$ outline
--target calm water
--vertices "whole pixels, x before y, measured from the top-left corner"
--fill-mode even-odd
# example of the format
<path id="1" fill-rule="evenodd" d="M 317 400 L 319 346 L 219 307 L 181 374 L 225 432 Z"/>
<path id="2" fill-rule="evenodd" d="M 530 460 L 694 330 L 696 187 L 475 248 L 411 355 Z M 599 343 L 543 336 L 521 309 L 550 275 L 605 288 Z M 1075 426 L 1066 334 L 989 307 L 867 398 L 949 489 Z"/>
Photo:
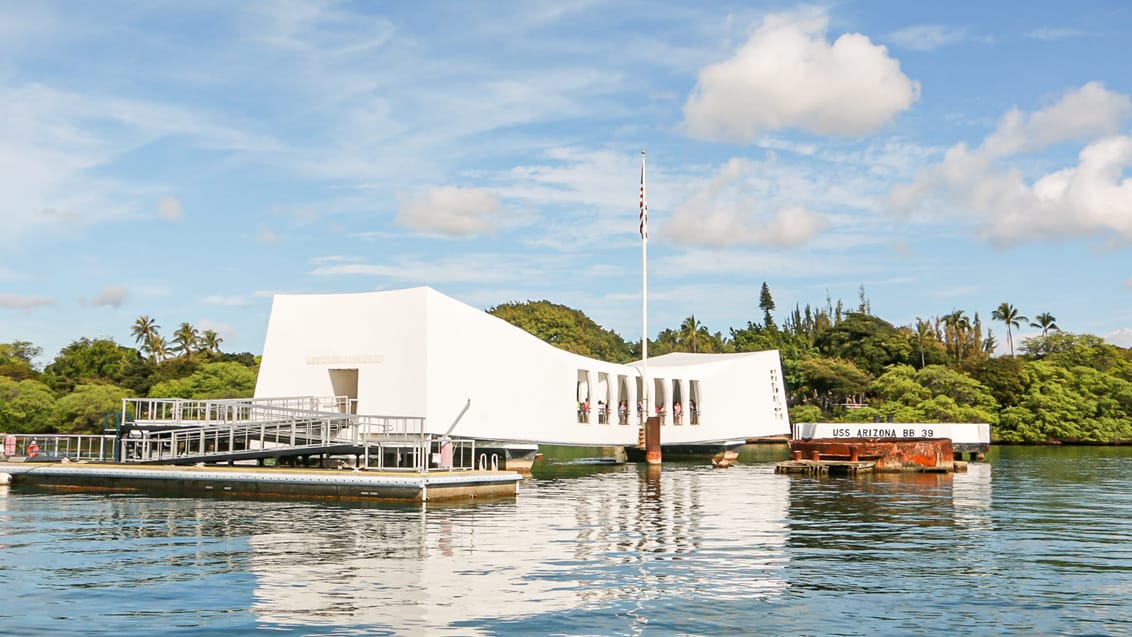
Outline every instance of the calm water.
<path id="1" fill-rule="evenodd" d="M 931 635 L 935 634 L 1078 635 L 1130 634 L 1132 618 L 1132 448 L 1002 448 L 965 474 L 816 479 L 773 474 L 780 448 L 747 448 L 741 465 L 726 471 L 676 463 L 651 474 L 641 466 L 604 466 L 578 462 L 543 466 L 511 500 L 455 505 L 351 507 L 314 502 L 293 503 L 94 494 L 56 494 L 4 488 L 0 495 L 0 634 L 165 634 L 226 635 L 266 630 L 277 634 L 564 635 Z"/>

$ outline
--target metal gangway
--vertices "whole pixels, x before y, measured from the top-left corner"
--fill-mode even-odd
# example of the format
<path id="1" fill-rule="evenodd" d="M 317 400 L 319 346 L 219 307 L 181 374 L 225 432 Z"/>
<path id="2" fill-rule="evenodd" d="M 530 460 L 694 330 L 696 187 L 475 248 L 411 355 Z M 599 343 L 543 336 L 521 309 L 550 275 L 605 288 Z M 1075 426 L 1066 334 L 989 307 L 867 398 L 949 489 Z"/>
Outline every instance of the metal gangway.
<path id="1" fill-rule="evenodd" d="M 213 463 L 318 456 L 355 456 L 361 468 L 426 472 L 431 468 L 450 470 L 472 470 L 475 456 L 474 441 L 435 436 L 426 432 L 424 417 L 369 416 L 350 413 L 350 402 L 338 398 L 288 397 L 289 398 L 197 400 L 158 398 L 123 399 L 121 418 L 122 432 L 118 461 L 128 463 L 178 464 Z"/>

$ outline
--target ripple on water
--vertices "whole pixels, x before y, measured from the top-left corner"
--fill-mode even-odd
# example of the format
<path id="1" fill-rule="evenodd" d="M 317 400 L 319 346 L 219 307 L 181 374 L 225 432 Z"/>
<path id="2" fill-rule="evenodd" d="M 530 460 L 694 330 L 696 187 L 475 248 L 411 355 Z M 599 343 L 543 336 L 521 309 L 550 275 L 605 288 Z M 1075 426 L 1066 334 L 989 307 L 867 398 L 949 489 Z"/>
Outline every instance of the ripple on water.
<path id="1" fill-rule="evenodd" d="M 424 507 L 44 493 L 17 489 L 0 492 L 0 571 L 9 585 L 0 609 L 0 634 L 231 634 L 266 628 L 292 634 L 548 634 L 583 635 L 686 634 L 934 634 L 1112 634 L 1124 631 L 1126 601 L 1132 593 L 1132 450 L 995 449 L 988 464 L 975 463 L 968 473 L 819 479 L 776 475 L 770 462 L 747 462 L 723 472 L 699 465 L 668 464 L 658 473 L 637 466 L 571 465 L 523 482 L 515 500 Z"/>

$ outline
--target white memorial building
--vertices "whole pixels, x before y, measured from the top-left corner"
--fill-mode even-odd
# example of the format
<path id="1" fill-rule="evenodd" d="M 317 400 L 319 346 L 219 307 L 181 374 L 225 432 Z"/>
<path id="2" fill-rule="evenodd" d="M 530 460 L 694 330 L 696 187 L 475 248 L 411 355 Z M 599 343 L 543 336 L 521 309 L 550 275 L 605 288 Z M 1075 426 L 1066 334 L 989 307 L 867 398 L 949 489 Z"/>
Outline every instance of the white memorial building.
<path id="1" fill-rule="evenodd" d="M 666 448 L 740 444 L 750 438 L 787 434 L 791 431 L 778 351 L 726 354 L 673 353 L 630 364 L 608 363 L 563 351 L 496 317 L 426 287 L 399 290 L 345 294 L 275 295 L 254 397 L 335 396 L 351 412 L 368 415 L 424 417 L 426 433 L 518 445 L 638 446 L 641 417 L 661 415 L 661 443 Z"/>

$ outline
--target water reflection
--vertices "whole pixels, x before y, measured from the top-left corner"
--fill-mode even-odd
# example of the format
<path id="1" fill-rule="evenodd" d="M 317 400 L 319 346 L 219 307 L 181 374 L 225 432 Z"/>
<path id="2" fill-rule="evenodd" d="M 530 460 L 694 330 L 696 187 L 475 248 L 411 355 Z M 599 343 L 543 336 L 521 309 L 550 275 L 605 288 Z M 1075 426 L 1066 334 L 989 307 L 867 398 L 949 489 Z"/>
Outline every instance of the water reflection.
<path id="1" fill-rule="evenodd" d="M 856 479 L 775 475 L 772 463 L 747 463 L 728 470 L 668 463 L 658 472 L 635 466 L 593 466 L 589 470 L 523 481 L 517 499 L 450 506 L 386 506 L 34 492 L 20 488 L 0 492 L 0 576 L 11 583 L 0 609 L 0 634 L 242 634 L 258 629 L 297 634 L 920 634 L 1119 634 L 1125 631 L 1127 597 L 1132 591 L 1132 449 L 1064 453 L 1053 449 L 1003 450 L 955 475 L 881 475 Z"/>
<path id="2" fill-rule="evenodd" d="M 624 618 L 623 632 L 633 633 L 646 623 L 655 601 L 710 590 L 713 596 L 743 598 L 768 595 L 785 588 L 781 575 L 787 481 L 765 470 L 739 469 L 728 476 L 700 467 L 639 468 L 629 465 L 570 480 L 527 481 L 515 502 L 468 508 L 428 508 L 398 512 L 352 512 L 337 516 L 334 525 L 304 524 L 299 528 L 255 532 L 250 538 L 252 570 L 256 574 L 255 610 L 262 622 L 279 625 L 311 624 L 387 626 L 429 632 L 475 633 L 499 622 L 522 626 L 527 622 L 577 621 L 580 609 L 612 609 Z M 619 632 L 606 625 L 596 631 L 608 635 Z"/>

